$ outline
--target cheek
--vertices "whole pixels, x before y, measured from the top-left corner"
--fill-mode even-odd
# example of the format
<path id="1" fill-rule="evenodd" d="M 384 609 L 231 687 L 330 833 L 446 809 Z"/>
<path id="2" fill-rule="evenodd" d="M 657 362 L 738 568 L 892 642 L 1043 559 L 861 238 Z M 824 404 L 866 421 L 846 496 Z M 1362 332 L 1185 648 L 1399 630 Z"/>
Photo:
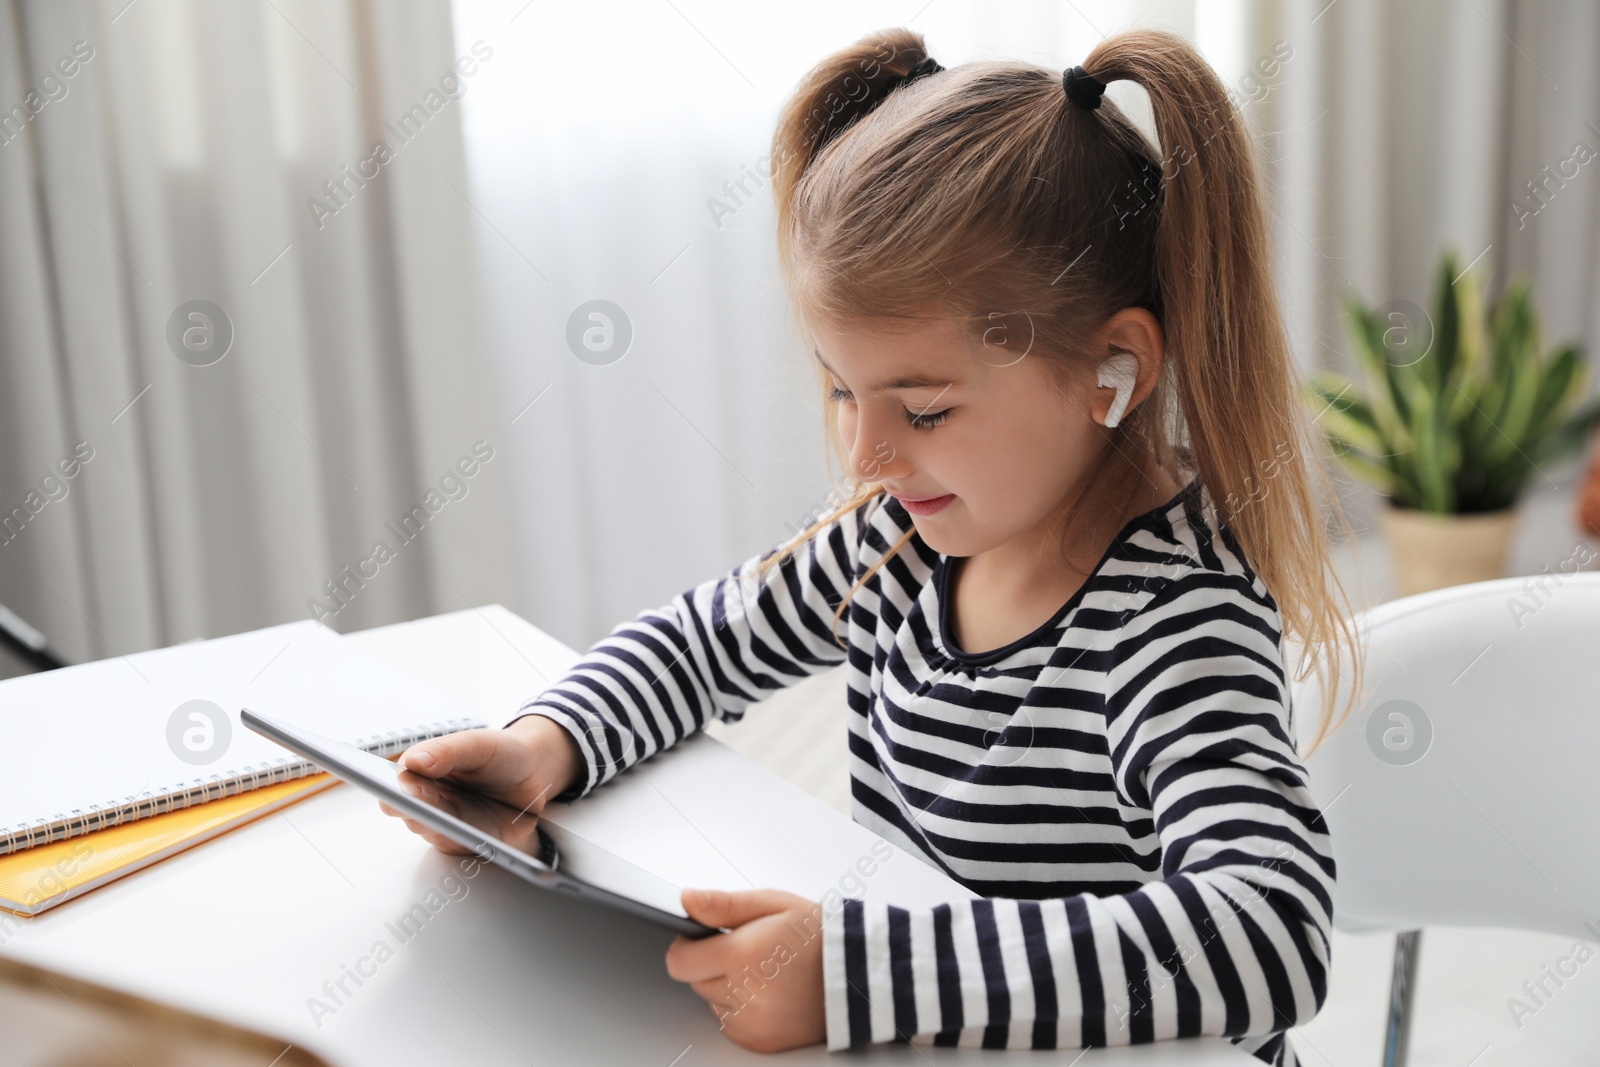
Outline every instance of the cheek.
<path id="1" fill-rule="evenodd" d="M 1009 480 L 1016 458 L 1009 445 L 1004 421 L 985 420 L 969 420 L 956 433 L 938 429 L 932 433 L 927 452 L 937 451 L 940 459 L 941 474 L 949 489 L 970 499 L 1001 495 L 1005 491 L 997 484 Z"/>
<path id="2" fill-rule="evenodd" d="M 1075 433 L 1072 413 L 1062 403 L 1038 394 L 1017 397 L 996 409 L 995 415 L 974 424 L 959 459 L 974 498 L 986 503 L 986 511 L 997 519 L 1029 523 L 1058 504 L 1080 474 L 1091 444 L 1084 433 Z"/>

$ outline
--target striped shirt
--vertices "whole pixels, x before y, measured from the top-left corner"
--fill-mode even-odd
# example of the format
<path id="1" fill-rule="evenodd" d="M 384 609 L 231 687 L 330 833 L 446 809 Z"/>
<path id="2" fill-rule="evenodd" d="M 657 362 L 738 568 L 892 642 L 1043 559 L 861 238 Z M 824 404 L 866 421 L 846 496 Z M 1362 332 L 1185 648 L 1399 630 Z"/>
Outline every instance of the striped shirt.
<path id="1" fill-rule="evenodd" d="M 1080 590 L 1045 624 L 1001 648 L 969 655 L 951 642 L 951 559 L 914 536 L 857 589 L 841 620 L 843 647 L 833 639 L 833 613 L 848 591 L 914 524 L 898 500 L 881 493 L 830 522 L 757 584 L 749 576 L 766 552 L 613 629 L 560 681 L 525 708 L 563 723 L 584 751 L 588 776 L 566 796 L 581 796 L 632 764 L 808 675 L 846 663 L 853 818 L 978 893 L 980 898 L 918 910 L 848 899 L 824 909 L 823 944 L 828 1048 L 901 1040 L 991 1048 L 1101 1047 L 1196 1035 L 1225 1035 L 1266 1063 L 1298 1065 L 1284 1030 L 1312 1018 L 1327 996 L 1334 869 L 1329 839 L 1295 749 L 1278 609 L 1195 478 L 1172 500 L 1126 523 Z"/>

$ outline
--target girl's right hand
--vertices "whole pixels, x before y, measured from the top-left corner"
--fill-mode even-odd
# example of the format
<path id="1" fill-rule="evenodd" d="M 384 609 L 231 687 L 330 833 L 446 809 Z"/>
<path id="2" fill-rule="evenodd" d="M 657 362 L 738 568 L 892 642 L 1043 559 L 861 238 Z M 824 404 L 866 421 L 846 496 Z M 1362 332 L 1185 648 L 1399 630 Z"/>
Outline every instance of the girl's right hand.
<path id="1" fill-rule="evenodd" d="M 410 777 L 438 780 L 494 799 L 527 818 L 528 830 L 550 799 L 561 794 L 584 773 L 583 759 L 575 741 L 562 726 L 544 715 L 527 715 L 503 729 L 474 729 L 438 737 L 414 745 L 402 752 L 397 764 L 412 775 L 401 774 L 401 782 L 422 799 L 438 804 L 440 791 Z M 401 818 L 407 827 L 443 852 L 468 855 L 471 851 L 379 801 L 381 809 L 389 815 Z"/>

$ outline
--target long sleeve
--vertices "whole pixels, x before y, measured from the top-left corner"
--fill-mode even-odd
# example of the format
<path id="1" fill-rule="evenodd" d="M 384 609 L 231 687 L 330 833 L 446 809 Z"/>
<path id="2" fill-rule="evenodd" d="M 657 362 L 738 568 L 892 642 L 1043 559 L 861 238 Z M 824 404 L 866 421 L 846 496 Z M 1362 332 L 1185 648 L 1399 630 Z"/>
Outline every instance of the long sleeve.
<path id="1" fill-rule="evenodd" d="M 675 597 L 670 603 L 620 624 L 592 647 L 562 679 L 524 706 L 523 713 L 546 715 L 564 726 L 578 743 L 588 769 L 585 780 L 562 795 L 563 801 L 581 797 L 617 774 L 702 728 L 712 717 L 736 721 L 751 702 L 843 662 L 847 654 L 843 644 L 848 608 L 835 633 L 834 613 L 853 585 L 863 541 L 881 537 L 869 526 L 884 499 L 881 493 L 828 523 L 761 579 L 756 576 L 757 564 L 779 550 L 771 549 Z"/>
<path id="2" fill-rule="evenodd" d="M 1196 570 L 1171 583 L 1125 621 L 1106 656 L 1104 717 L 1118 805 L 1151 812 L 1161 848 L 1161 878 L 1118 896 L 1077 895 L 1047 900 L 976 899 L 919 911 L 851 900 L 824 918 L 824 961 L 829 1049 L 931 1035 L 935 1043 L 1003 1048 L 1105 1046 L 1207 1034 L 1230 1036 L 1259 1055 L 1285 1056 L 1281 1031 L 1312 1018 L 1327 996 L 1334 869 L 1330 843 L 1294 748 L 1277 608 L 1259 584 L 1240 574 Z"/>

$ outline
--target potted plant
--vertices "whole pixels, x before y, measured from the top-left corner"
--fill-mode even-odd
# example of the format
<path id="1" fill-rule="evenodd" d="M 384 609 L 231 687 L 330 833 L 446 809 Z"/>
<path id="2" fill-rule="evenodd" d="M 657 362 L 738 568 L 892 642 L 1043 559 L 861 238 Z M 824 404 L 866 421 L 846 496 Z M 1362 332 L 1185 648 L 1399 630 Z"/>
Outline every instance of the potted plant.
<path id="1" fill-rule="evenodd" d="M 1388 497 L 1380 522 L 1391 552 L 1398 596 L 1503 576 L 1518 499 L 1532 478 L 1582 447 L 1600 416 L 1600 400 L 1585 401 L 1590 373 L 1579 346 L 1567 343 L 1546 352 L 1528 283 L 1513 279 L 1492 309 L 1484 310 L 1476 280 L 1449 250 L 1441 257 L 1432 314 L 1400 301 L 1371 310 L 1353 298 L 1345 301 L 1346 322 L 1366 389 L 1333 371 L 1317 371 L 1306 384 L 1317 422 L 1343 467 Z"/>

